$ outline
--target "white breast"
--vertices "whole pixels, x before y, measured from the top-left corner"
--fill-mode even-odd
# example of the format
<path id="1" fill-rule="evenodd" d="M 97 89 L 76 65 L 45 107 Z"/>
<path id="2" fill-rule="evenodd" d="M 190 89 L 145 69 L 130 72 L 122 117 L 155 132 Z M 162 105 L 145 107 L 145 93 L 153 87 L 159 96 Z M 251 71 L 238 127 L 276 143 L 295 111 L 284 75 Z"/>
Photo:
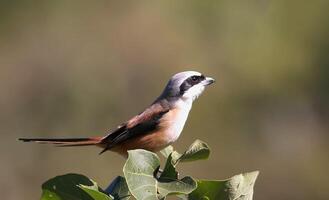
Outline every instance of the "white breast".
<path id="1" fill-rule="evenodd" d="M 179 100 L 175 105 L 173 109 L 167 113 L 164 117 L 165 133 L 167 139 L 169 143 L 172 143 L 176 141 L 180 135 L 183 129 L 193 102 L 188 102 L 181 100 Z"/>

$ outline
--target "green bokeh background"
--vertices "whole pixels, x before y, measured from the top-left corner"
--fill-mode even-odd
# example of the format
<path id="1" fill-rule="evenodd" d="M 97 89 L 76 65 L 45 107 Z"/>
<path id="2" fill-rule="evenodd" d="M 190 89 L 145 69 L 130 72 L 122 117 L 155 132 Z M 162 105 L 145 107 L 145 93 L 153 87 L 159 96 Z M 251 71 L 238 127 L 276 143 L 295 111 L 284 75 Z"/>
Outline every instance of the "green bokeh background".
<path id="1" fill-rule="evenodd" d="M 329 1 L 325 0 L 303 1 L 292 0 L 212 1 L 183 0 L 177 1 L 63 1 L 23 1 L 2 0 L 0 4 L 0 175 L 0 189 L 1 199 L 11 200 L 20 199 L 34 200 L 40 198 L 42 182 L 54 176 L 71 172 L 85 174 L 98 182 L 100 186 L 106 187 L 112 178 L 121 174 L 124 159 L 113 153 L 98 154 L 100 149 L 90 147 L 82 148 L 54 148 L 42 145 L 24 144 L 15 140 L 19 137 L 40 136 L 44 137 L 81 136 L 101 135 L 141 111 L 157 97 L 172 74 L 185 70 L 197 70 L 215 78 L 217 82 L 211 87 L 195 102 L 184 130 L 175 148 L 182 151 L 197 138 L 207 142 L 213 151 L 210 160 L 180 165 L 180 171 L 197 178 L 210 179 L 223 179 L 242 172 L 257 170 L 261 172 L 256 184 L 254 199 L 281 200 L 329 199 L 328 169 L 329 165 Z"/>

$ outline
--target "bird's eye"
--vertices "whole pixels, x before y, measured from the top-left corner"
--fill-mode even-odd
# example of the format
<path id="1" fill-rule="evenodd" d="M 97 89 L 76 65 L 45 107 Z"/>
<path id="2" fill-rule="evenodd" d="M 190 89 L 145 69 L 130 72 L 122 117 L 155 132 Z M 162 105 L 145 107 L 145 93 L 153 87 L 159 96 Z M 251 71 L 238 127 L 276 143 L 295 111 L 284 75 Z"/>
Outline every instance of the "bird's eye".
<path id="1" fill-rule="evenodd" d="M 193 82 L 194 80 L 194 82 L 198 81 L 199 77 L 197 76 L 193 76 L 191 78 Z"/>

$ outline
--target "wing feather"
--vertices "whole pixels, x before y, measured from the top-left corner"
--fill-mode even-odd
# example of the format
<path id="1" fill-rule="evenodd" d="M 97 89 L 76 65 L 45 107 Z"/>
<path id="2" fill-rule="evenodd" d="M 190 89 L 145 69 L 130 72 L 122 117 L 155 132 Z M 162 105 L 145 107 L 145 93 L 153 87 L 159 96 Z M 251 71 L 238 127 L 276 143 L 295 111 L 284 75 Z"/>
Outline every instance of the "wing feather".
<path id="1" fill-rule="evenodd" d="M 161 101 L 153 104 L 143 112 L 137 115 L 125 123 L 120 126 L 115 130 L 106 136 L 102 139 L 101 143 L 106 144 L 106 146 L 101 153 L 102 153 L 120 143 L 128 140 L 137 136 L 149 133 L 157 129 L 161 118 L 165 114 L 169 111 L 169 103 Z"/>

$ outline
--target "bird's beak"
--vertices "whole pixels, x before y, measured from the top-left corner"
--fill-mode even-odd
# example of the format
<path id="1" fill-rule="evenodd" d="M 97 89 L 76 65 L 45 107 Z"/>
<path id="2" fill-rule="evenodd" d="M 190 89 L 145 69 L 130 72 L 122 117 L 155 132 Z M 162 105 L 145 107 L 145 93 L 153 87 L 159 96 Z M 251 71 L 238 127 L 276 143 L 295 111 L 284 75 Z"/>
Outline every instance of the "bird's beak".
<path id="1" fill-rule="evenodd" d="M 205 86 L 210 85 L 215 82 L 215 79 L 214 79 L 210 77 L 205 77 L 207 78 L 203 81 Z"/>

